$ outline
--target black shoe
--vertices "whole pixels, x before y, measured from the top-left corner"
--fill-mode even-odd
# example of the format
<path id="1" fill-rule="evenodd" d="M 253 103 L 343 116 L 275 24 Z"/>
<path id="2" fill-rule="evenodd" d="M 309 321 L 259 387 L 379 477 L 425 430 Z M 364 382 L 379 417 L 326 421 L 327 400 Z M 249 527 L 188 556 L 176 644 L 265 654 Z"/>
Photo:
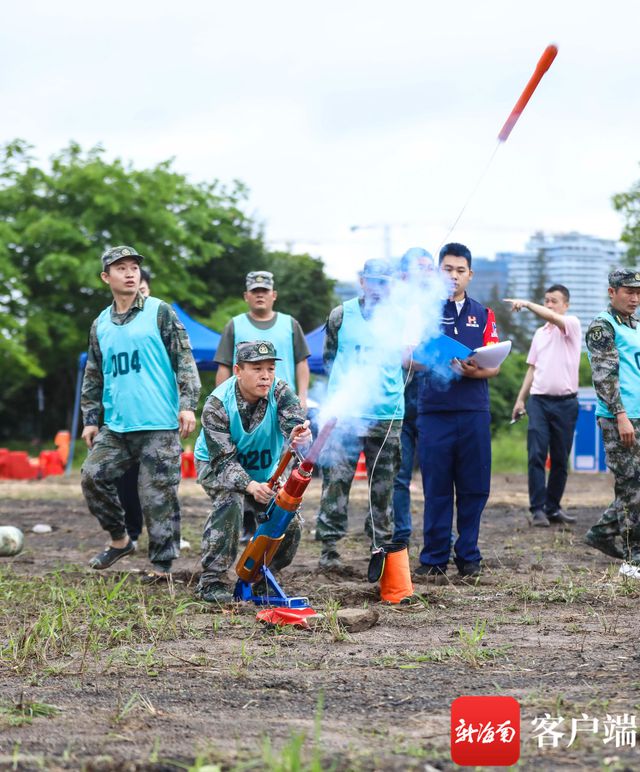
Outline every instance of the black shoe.
<path id="1" fill-rule="evenodd" d="M 480 576 L 482 572 L 482 570 L 480 562 L 465 562 L 458 565 L 458 569 L 460 577 L 469 578 L 476 578 Z"/>
<path id="2" fill-rule="evenodd" d="M 577 518 L 568 514 L 559 507 L 555 512 L 547 514 L 548 521 L 552 524 L 565 524 L 572 525 L 577 522 Z"/>
<path id="3" fill-rule="evenodd" d="M 222 581 L 215 581 L 196 589 L 196 596 L 205 602 L 222 604 L 231 603 L 234 599 L 233 593 L 229 589 Z"/>
<path id="4" fill-rule="evenodd" d="M 536 509 L 531 514 L 531 525 L 535 527 L 549 527 L 550 523 L 546 513 L 541 509 Z"/>
<path id="5" fill-rule="evenodd" d="M 587 545 L 596 549 L 611 557 L 618 559 L 623 559 L 623 551 L 616 545 L 614 537 L 605 537 L 596 535 L 590 530 L 584 535 L 584 541 Z"/>
<path id="6" fill-rule="evenodd" d="M 244 528 L 240 536 L 239 540 L 240 544 L 246 544 L 250 541 L 253 536 L 255 532 L 252 532 Z"/>
<path id="7" fill-rule="evenodd" d="M 122 548 L 110 547 L 92 558 L 89 562 L 90 567 L 97 570 L 102 570 L 108 568 L 120 559 L 135 552 L 136 548 L 133 542 L 130 540 L 128 544 Z"/>
<path id="8" fill-rule="evenodd" d="M 423 577 L 428 582 L 432 582 L 436 584 L 443 584 L 447 582 L 447 566 L 429 565 L 423 564 L 421 563 L 414 571 L 415 575 Z"/>

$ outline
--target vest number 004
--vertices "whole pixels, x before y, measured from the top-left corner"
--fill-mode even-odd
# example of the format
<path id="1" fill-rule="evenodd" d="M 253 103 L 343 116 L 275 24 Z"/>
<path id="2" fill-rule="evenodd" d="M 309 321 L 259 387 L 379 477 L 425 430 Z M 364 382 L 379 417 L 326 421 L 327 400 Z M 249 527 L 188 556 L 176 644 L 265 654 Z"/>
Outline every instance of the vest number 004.
<path id="1" fill-rule="evenodd" d="M 130 358 L 128 352 L 122 352 L 111 356 L 111 373 L 112 377 L 125 375 L 132 371 L 139 373 L 141 369 L 139 354 L 139 352 L 136 348 L 132 353 Z"/>

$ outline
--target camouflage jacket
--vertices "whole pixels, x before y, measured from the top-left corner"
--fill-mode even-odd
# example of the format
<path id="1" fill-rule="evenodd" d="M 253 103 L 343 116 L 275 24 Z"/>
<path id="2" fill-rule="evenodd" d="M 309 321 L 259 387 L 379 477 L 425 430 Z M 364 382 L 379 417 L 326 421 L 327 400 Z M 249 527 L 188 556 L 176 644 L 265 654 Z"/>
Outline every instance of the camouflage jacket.
<path id="1" fill-rule="evenodd" d="M 187 332 L 169 304 L 162 302 L 159 307 L 157 320 L 159 331 L 175 372 L 179 391 L 179 410 L 196 410 L 201 386 L 198 371 L 193 356 Z M 87 359 L 82 387 L 81 406 L 84 425 L 98 425 L 102 406 L 103 386 L 102 356 L 97 335 L 97 319 L 93 322 L 89 335 Z M 111 321 L 117 325 L 123 325 L 132 321 L 144 306 L 144 298 L 139 292 L 133 304 L 125 313 L 116 313 L 115 302 L 111 305 Z"/>
<path id="2" fill-rule="evenodd" d="M 402 429 L 402 420 L 384 420 L 363 422 L 351 422 L 347 419 L 342 419 L 340 423 L 344 430 L 359 436 L 380 437 L 386 436 L 388 431 L 390 437 L 399 437 Z M 339 305 L 331 311 L 325 325 L 325 337 L 323 351 L 323 362 L 325 371 L 329 376 L 338 350 L 338 334 L 343 322 L 344 314 L 343 305 Z M 365 320 L 370 314 L 365 310 L 364 299 L 360 297 L 359 302 Z M 348 423 L 348 428 L 344 425 Z"/>
<path id="3" fill-rule="evenodd" d="M 244 492 L 252 479 L 237 460 L 237 448 L 231 437 L 229 416 L 221 400 L 211 394 L 206 401 L 201 419 L 210 459 L 209 463 L 219 485 L 224 488 Z M 279 426 L 283 436 L 288 437 L 292 429 L 305 421 L 305 414 L 296 395 L 283 379 L 276 382 L 275 393 Z M 242 425 L 246 432 L 251 432 L 258 426 L 265 416 L 267 405 L 267 398 L 261 398 L 253 405 L 243 398 L 236 382 L 235 394 Z"/>
<path id="4" fill-rule="evenodd" d="M 590 357 L 593 384 L 598 397 L 606 406 L 613 415 L 625 411 L 620 395 L 619 374 L 619 357 L 615 342 L 615 332 L 611 323 L 605 319 L 596 318 L 590 324 L 586 334 L 586 344 Z M 638 324 L 638 319 L 632 315 L 627 317 L 623 316 L 609 306 L 607 310 L 618 324 L 623 324 L 635 329 Z M 640 378 L 637 386 L 640 388 Z"/>

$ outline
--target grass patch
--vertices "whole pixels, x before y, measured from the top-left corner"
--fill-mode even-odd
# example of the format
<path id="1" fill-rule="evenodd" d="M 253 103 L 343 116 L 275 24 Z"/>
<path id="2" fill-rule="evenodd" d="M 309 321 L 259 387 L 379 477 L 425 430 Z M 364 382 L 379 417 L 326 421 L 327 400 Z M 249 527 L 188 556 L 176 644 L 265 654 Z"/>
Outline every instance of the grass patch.
<path id="1" fill-rule="evenodd" d="M 22 694 L 20 698 L 16 703 L 10 703 L 0 704 L 0 717 L 3 717 L 10 726 L 20 726 L 32 723 L 33 719 L 42 717 L 51 718 L 59 713 L 60 709 L 53 705 L 33 701 L 25 700 Z"/>
<path id="2" fill-rule="evenodd" d="M 507 645 L 493 648 L 488 646 L 484 640 L 487 626 L 487 620 L 477 620 L 472 630 L 458 629 L 456 644 L 429 650 L 425 652 L 404 652 L 397 655 L 388 655 L 374 659 L 373 664 L 383 667 L 403 669 L 414 669 L 425 663 L 440 663 L 450 660 L 455 660 L 465 662 L 473 667 L 478 667 L 499 657 L 505 656 L 511 647 Z"/>
<path id="3" fill-rule="evenodd" d="M 0 572 L 0 663 L 19 673 L 29 669 L 51 668 L 55 660 L 75 656 L 76 661 L 72 663 L 76 674 L 83 672 L 88 661 L 102 659 L 106 650 L 127 646 L 156 645 L 159 641 L 176 639 L 189 634 L 189 620 L 186 612 L 193 606 L 201 606 L 189 598 L 178 598 L 167 595 L 146 593 L 140 584 L 129 579 L 129 574 L 78 578 L 77 573 L 60 570 L 43 577 L 31 577 L 28 582 L 10 571 Z M 139 655 L 128 655 L 125 665 L 145 668 L 150 675 L 160 664 L 151 648 Z"/>
<path id="4" fill-rule="evenodd" d="M 526 421 L 521 421 L 516 424 L 500 429 L 492 439 L 492 473 L 526 473 L 528 468 L 526 439 L 527 429 Z"/>

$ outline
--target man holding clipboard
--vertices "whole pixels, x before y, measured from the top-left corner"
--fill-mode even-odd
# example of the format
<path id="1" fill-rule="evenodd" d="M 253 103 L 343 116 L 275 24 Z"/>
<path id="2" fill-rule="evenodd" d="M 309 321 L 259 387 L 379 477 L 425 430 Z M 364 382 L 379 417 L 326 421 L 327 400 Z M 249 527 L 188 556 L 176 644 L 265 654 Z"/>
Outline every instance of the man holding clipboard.
<path id="1" fill-rule="evenodd" d="M 423 536 L 424 541 L 417 573 L 437 582 L 445 579 L 449 559 L 455 494 L 457 511 L 455 553 L 455 562 L 461 577 L 474 577 L 480 574 L 481 555 L 477 544 L 481 516 L 489 495 L 491 468 L 491 446 L 488 379 L 496 376 L 510 346 L 499 342 L 493 311 L 467 296 L 466 289 L 473 275 L 471 252 L 463 244 L 449 243 L 442 248 L 439 255 L 440 270 L 451 280 L 451 294 L 443 307 L 441 328 L 443 336 L 419 349 L 414 354 L 419 369 L 426 369 L 418 397 L 418 445 L 425 497 Z M 439 352 L 436 361 L 430 354 L 435 348 Z M 497 344 L 495 352 L 483 347 Z"/>

